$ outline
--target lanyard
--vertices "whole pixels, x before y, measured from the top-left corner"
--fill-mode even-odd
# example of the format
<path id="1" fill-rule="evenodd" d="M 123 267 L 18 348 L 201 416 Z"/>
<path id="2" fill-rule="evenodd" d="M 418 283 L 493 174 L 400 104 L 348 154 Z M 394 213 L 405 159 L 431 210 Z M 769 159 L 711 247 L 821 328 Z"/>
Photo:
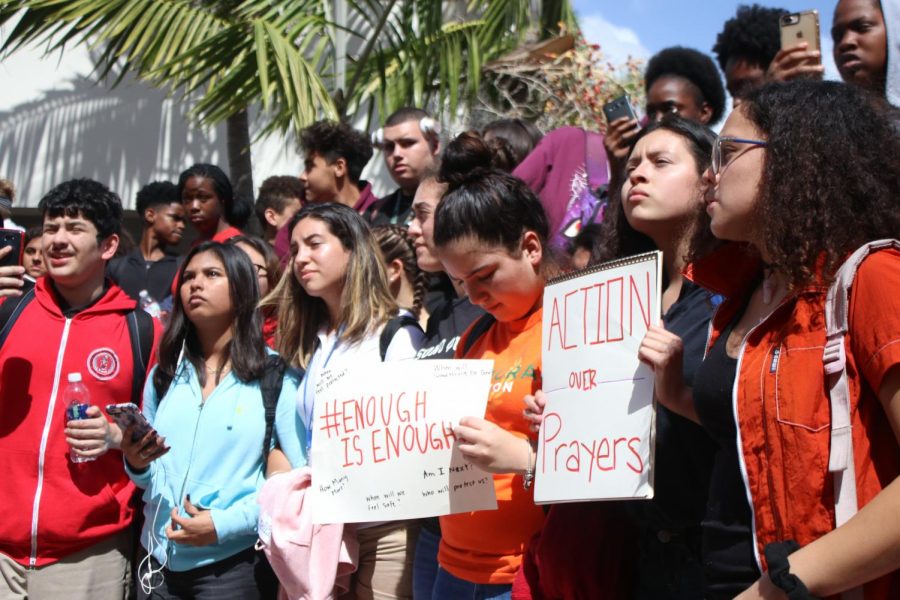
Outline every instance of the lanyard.
<path id="1" fill-rule="evenodd" d="M 303 379 L 302 402 L 303 414 L 306 418 L 307 435 L 306 440 L 306 448 L 307 460 L 309 460 L 312 441 L 313 429 L 314 403 L 315 399 L 314 394 L 314 388 L 310 398 L 308 387 L 309 380 L 313 375 L 311 368 Z M 321 367 L 316 370 L 316 374 L 327 368 L 328 364 L 339 344 L 339 337 L 342 330 L 339 330 L 336 335 L 334 343 L 328 353 Z"/>

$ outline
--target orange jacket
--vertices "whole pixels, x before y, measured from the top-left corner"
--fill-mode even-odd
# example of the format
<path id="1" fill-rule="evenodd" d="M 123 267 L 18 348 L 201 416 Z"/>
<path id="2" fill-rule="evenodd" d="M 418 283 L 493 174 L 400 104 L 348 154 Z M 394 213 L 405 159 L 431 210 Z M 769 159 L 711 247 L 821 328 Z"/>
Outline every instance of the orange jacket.
<path id="1" fill-rule="evenodd" d="M 829 473 L 830 407 L 823 362 L 825 335 L 824 305 L 827 285 L 805 287 L 788 296 L 768 317 L 752 329 L 742 343 L 732 400 L 738 427 L 737 439 L 742 477 L 752 510 L 752 527 L 757 564 L 765 571 L 764 548 L 768 543 L 792 539 L 805 546 L 835 528 L 833 476 Z M 851 291 L 846 366 L 850 390 L 858 502 L 860 509 L 900 474 L 898 443 L 876 393 L 884 374 L 900 360 L 900 251 L 884 250 L 873 254 L 861 265 Z M 739 313 L 762 276 L 761 262 L 743 245 L 730 243 L 688 268 L 685 276 L 725 298 L 712 319 L 707 350 L 725 328 Z M 895 591 L 900 588 L 900 571 L 866 585 L 866 598 L 889 598 L 892 578 Z"/>

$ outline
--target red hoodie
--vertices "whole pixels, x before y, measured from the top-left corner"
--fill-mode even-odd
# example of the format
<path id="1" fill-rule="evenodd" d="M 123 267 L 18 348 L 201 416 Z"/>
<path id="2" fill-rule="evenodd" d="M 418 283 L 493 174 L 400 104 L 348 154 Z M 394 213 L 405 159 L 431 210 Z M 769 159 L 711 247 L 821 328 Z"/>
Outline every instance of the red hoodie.
<path id="1" fill-rule="evenodd" d="M 42 277 L 35 286 L 35 296 L 16 321 L 0 351 L 0 512 L 0 552 L 23 565 L 37 567 L 47 565 L 96 543 L 130 525 L 134 511 L 129 504 L 134 487 L 124 471 L 122 453 L 111 450 L 93 462 L 75 464 L 69 461 L 69 448 L 64 436 L 65 408 L 62 398 L 68 373 L 79 372 L 90 393 L 91 403 L 105 411 L 106 404 L 131 401 L 133 368 L 131 340 L 125 316 L 136 303 L 114 284 L 91 306 L 66 319 L 47 277 Z"/>

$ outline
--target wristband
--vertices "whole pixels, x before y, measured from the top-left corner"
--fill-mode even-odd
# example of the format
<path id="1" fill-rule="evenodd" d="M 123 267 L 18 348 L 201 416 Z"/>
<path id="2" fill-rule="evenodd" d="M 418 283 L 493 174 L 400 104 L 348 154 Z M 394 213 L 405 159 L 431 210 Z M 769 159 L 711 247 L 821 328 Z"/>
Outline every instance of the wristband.
<path id="1" fill-rule="evenodd" d="M 790 567 L 788 556 L 800 547 L 793 539 L 788 541 L 766 544 L 764 551 L 768 567 L 768 576 L 772 583 L 784 592 L 790 600 L 814 600 L 817 598 L 811 595 L 805 584 L 795 575 L 790 572 Z"/>

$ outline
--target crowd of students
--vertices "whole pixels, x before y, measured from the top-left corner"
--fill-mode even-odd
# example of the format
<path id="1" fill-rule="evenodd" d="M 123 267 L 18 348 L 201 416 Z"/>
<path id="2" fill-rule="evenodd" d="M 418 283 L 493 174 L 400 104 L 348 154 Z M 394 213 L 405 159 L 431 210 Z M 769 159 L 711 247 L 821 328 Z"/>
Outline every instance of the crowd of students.
<path id="1" fill-rule="evenodd" d="M 391 114 L 371 138 L 345 124 L 318 121 L 300 134 L 303 174 L 266 179 L 255 205 L 235 196 L 227 175 L 213 164 L 193 164 L 175 182 L 148 183 L 136 197 L 143 235 L 132 250 L 122 251 L 122 204 L 116 193 L 88 178 L 62 182 L 41 198 L 42 226 L 26 233 L 21 266 L 0 266 L 0 598 L 274 598 L 311 579 L 329 582 L 321 597 L 447 599 L 741 598 L 900 597 L 900 249 L 899 46 L 892 36 L 900 8 L 891 0 L 838 0 L 831 34 L 842 82 L 823 82 L 820 55 L 803 45 L 779 49 L 778 22 L 783 10 L 748 5 L 726 24 L 713 50 L 735 104 L 718 136 L 709 129 L 726 114 L 724 89 L 713 59 L 696 50 L 670 47 L 649 60 L 645 120 L 615 119 L 603 135 L 568 127 L 543 134 L 525 120 L 507 119 L 448 138 L 427 111 L 409 107 Z M 415 520 L 361 523 L 344 530 L 354 568 L 347 578 L 323 560 L 272 566 L 261 551 L 259 492 L 265 484 L 316 462 L 316 389 L 325 370 L 407 359 L 491 358 L 494 378 L 485 414 L 465 416 L 455 427 L 456 446 L 468 462 L 493 476 L 498 509 Z M 537 437 L 547 399 L 541 389 L 542 299 L 546 283 L 559 274 L 652 250 L 662 250 L 661 321 L 650 327 L 637 353 L 655 374 L 655 497 L 648 501 L 535 504 L 532 493 Z M 380 200 L 360 176 L 377 148 L 398 188 Z M 130 401 L 140 406 L 153 431 L 116 425 L 105 407 Z M 77 372 L 90 394 L 89 409 L 67 421 L 65 388 Z M 15 189 L 0 181 L 0 214 L 7 219 Z M 189 222 L 195 239 L 183 256 L 175 254 Z M 262 238 L 246 233 L 254 208 Z"/>

